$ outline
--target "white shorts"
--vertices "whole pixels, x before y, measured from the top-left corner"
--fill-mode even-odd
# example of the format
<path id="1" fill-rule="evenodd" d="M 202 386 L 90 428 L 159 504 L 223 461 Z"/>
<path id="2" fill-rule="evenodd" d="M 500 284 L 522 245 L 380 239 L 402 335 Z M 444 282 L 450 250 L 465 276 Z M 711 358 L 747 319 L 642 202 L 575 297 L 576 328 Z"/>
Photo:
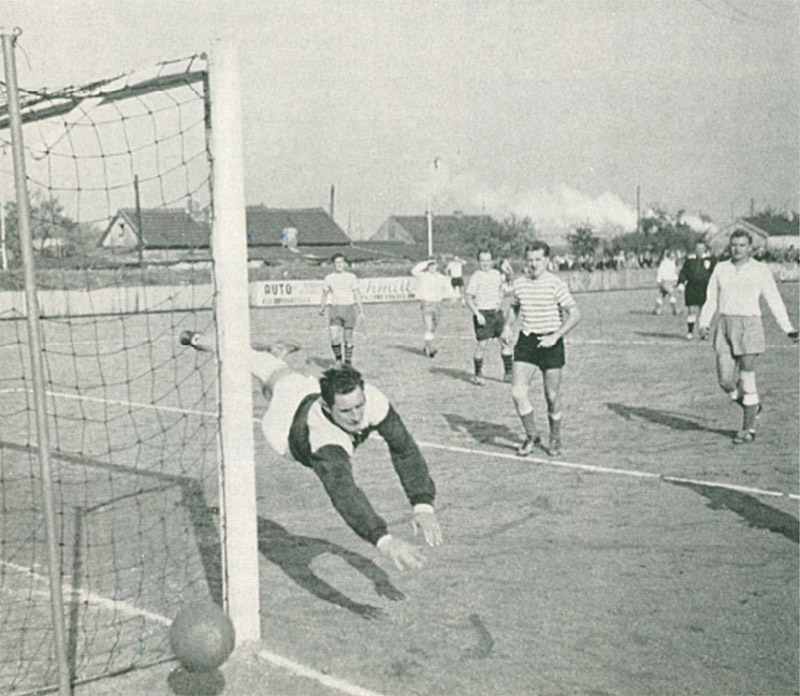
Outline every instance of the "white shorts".
<path id="1" fill-rule="evenodd" d="M 280 378 L 274 386 L 269 406 L 261 421 L 262 430 L 268 443 L 278 454 L 285 456 L 289 451 L 289 432 L 297 409 L 303 399 L 310 394 L 319 392 L 320 386 L 317 378 L 297 373 L 291 373 Z"/>

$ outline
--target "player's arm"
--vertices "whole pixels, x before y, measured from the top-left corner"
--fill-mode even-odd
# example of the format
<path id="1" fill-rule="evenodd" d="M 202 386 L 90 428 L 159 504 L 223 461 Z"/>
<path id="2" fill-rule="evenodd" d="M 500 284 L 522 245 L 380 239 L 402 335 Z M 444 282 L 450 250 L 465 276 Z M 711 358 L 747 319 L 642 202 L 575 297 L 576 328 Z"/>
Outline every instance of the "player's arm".
<path id="1" fill-rule="evenodd" d="M 320 314 L 324 314 L 328 297 L 332 291 L 332 289 L 329 284 L 325 284 L 322 291 L 319 310 Z"/>
<path id="2" fill-rule="evenodd" d="M 391 560 L 400 571 L 406 568 L 420 568 L 424 563 L 424 557 L 419 549 L 404 541 L 389 534 L 385 521 L 376 513 L 365 494 L 357 485 L 353 477 L 350 459 L 345 450 L 336 445 L 327 445 L 314 452 L 310 461 L 311 467 L 321 480 L 335 508 L 342 518 L 354 532 L 367 541 L 375 545 L 381 553 Z"/>
<path id="3" fill-rule="evenodd" d="M 387 526 L 384 520 L 376 513 L 365 494 L 358 486 L 353 477 L 350 458 L 345 450 L 337 445 L 325 445 L 311 455 L 310 466 L 320 479 L 337 512 L 356 534 L 370 543 L 376 545 L 379 539 L 387 533 Z"/>
<path id="4" fill-rule="evenodd" d="M 563 317 L 561 326 L 555 332 L 543 336 L 540 340 L 541 347 L 550 347 L 554 345 L 578 324 L 581 318 L 581 314 L 577 304 L 573 302 L 559 307 Z"/>
<path id="5" fill-rule="evenodd" d="M 418 278 L 427 266 L 430 260 L 425 260 L 418 263 L 412 267 L 411 271 L 411 275 Z"/>
<path id="6" fill-rule="evenodd" d="M 434 511 L 435 487 L 427 466 L 418 446 L 393 407 L 389 406 L 388 415 L 377 425 L 377 431 L 387 443 L 393 465 L 408 499 L 414 510 L 414 524 L 415 534 L 418 529 L 422 530 L 426 542 L 430 547 L 442 544 L 442 533 Z"/>
<path id="7" fill-rule="evenodd" d="M 770 310 L 781 329 L 793 340 L 797 340 L 797 333 L 794 328 L 789 317 L 784 303 L 779 291 L 772 272 L 766 264 L 764 266 L 762 286 L 762 293 Z"/>
<path id="8" fill-rule="evenodd" d="M 477 307 L 476 302 L 475 285 L 471 277 L 465 292 L 465 301 L 468 308 L 473 314 L 480 325 L 485 324 L 485 319 Z"/>

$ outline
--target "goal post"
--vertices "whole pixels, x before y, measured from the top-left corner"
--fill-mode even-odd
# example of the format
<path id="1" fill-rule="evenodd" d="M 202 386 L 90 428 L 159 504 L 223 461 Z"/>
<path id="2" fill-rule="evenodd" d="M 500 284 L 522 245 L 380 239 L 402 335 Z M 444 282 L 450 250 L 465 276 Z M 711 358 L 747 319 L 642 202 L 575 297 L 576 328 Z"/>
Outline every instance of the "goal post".
<path id="1" fill-rule="evenodd" d="M 220 470 L 221 534 L 226 608 L 234 625 L 238 641 L 258 640 L 260 636 L 260 614 L 253 427 L 250 415 L 253 411 L 251 378 L 249 370 L 250 332 L 247 266 L 246 212 L 244 190 L 240 79 L 236 46 L 229 38 L 215 41 L 209 56 L 209 76 L 213 210 L 211 244 L 217 291 L 215 307 L 217 334 L 220 401 L 220 431 L 221 465 Z"/>

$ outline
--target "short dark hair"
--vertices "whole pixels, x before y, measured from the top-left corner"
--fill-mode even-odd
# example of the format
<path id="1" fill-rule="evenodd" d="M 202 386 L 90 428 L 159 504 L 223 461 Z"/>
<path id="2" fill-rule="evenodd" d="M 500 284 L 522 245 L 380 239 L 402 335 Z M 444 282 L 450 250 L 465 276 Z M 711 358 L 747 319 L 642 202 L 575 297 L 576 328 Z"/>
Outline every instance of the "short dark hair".
<path id="1" fill-rule="evenodd" d="M 336 259 L 341 258 L 346 261 L 347 260 L 345 255 L 340 252 L 336 252 L 331 258 L 331 262 L 335 262 Z"/>
<path id="2" fill-rule="evenodd" d="M 488 248 L 481 248 L 477 251 L 476 258 L 477 260 L 481 260 L 480 259 L 481 254 L 487 253 L 488 254 L 493 258 L 493 256 L 492 251 Z"/>
<path id="3" fill-rule="evenodd" d="M 744 229 L 738 228 L 733 231 L 730 236 L 729 241 L 736 237 L 740 237 L 747 238 L 748 242 L 752 245 L 752 237 L 750 233 Z"/>
<path id="4" fill-rule="evenodd" d="M 540 240 L 536 240 L 528 244 L 525 248 L 525 258 L 530 251 L 542 250 L 545 257 L 550 257 L 551 250 L 549 245 L 545 242 Z"/>
<path id="5" fill-rule="evenodd" d="M 352 367 L 346 365 L 340 368 L 332 368 L 325 371 L 320 379 L 320 384 L 321 396 L 323 400 L 329 407 L 333 406 L 336 394 L 349 394 L 359 387 L 363 389 L 364 383 L 361 373 Z"/>

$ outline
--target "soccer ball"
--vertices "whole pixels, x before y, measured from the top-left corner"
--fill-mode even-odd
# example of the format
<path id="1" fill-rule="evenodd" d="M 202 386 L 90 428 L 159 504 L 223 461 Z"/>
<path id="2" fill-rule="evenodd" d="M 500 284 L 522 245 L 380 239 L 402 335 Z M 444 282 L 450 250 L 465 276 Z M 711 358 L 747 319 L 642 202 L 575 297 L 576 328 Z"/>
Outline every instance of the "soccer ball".
<path id="1" fill-rule="evenodd" d="M 235 646 L 235 631 L 229 617 L 215 604 L 210 601 L 197 604 L 190 605 L 181 610 L 170 626 L 169 639 L 172 650 L 182 666 L 188 671 L 208 671 L 216 669 L 228 659 Z"/>

